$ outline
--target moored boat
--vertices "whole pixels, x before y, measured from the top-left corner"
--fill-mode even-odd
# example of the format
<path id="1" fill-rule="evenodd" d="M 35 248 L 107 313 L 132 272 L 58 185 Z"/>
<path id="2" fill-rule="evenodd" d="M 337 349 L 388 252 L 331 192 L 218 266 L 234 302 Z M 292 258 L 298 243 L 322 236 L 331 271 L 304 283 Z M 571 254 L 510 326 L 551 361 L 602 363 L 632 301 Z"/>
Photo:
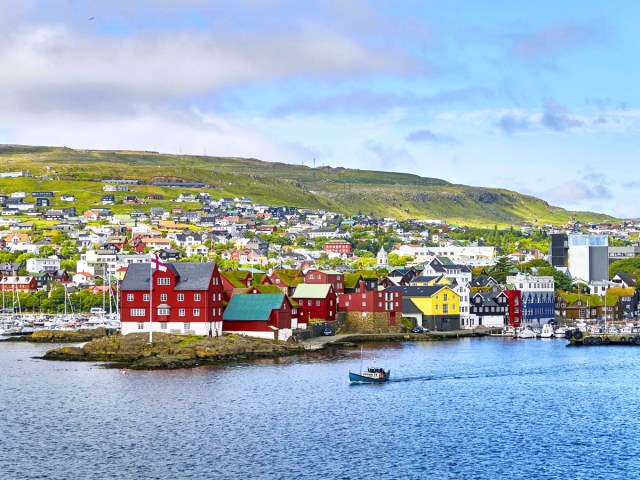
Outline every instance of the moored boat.
<path id="1" fill-rule="evenodd" d="M 554 329 L 552 325 L 550 324 L 546 324 L 542 326 L 542 328 L 540 336 L 542 338 L 552 338 L 554 335 Z"/>

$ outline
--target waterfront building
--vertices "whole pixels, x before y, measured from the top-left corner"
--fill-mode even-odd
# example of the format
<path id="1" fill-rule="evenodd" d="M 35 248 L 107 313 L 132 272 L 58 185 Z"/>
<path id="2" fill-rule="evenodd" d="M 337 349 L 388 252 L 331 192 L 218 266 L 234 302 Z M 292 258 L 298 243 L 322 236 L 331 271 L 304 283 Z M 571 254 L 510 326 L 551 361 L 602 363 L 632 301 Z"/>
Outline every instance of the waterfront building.
<path id="1" fill-rule="evenodd" d="M 402 314 L 402 292 L 397 290 L 393 291 L 389 289 L 381 290 L 367 291 L 365 281 L 359 281 L 359 292 L 350 293 L 346 293 L 337 297 L 338 311 L 351 312 L 356 312 L 366 316 L 366 314 L 384 314 L 388 321 L 388 326 L 395 326 L 397 321 Z"/>
<path id="2" fill-rule="evenodd" d="M 276 340 L 286 341 L 292 335 L 292 303 L 284 293 L 265 293 L 247 294 L 235 293 L 231 299 L 223 315 L 223 332 L 228 333 L 234 333 Z"/>
<path id="3" fill-rule="evenodd" d="M 412 302 L 403 302 L 403 306 L 411 307 L 412 312 L 407 313 L 414 313 L 412 304 L 422 312 L 422 316 L 421 320 L 418 324 L 431 330 L 439 330 L 444 331 L 460 329 L 460 295 L 447 285 L 433 285 L 431 286 L 398 286 L 387 288 L 388 291 L 398 291 L 402 293 L 403 299 L 410 299 Z"/>
<path id="4" fill-rule="evenodd" d="M 149 332 L 149 327 L 155 332 L 202 335 L 221 333 L 223 328 L 222 321 L 223 294 L 222 282 L 217 265 L 213 263 L 165 263 L 164 271 L 159 268 L 152 272 L 149 264 L 134 264 L 129 265 L 120 289 L 121 326 L 123 335 L 134 332 Z"/>
<path id="5" fill-rule="evenodd" d="M 298 324 L 306 324 L 315 319 L 317 320 L 332 321 L 336 320 L 337 304 L 337 296 L 332 284 L 298 284 L 292 297 L 298 304 Z"/>
<path id="6" fill-rule="evenodd" d="M 554 319 L 554 305 L 555 283 L 553 276 L 536 276 L 529 274 L 518 273 L 517 275 L 511 276 L 507 276 L 506 282 L 521 292 L 521 324 L 524 326 L 540 326 Z"/>
<path id="7" fill-rule="evenodd" d="M 609 279 L 608 235 L 593 235 L 571 234 L 568 237 L 568 267 L 574 277 L 587 282 Z"/>

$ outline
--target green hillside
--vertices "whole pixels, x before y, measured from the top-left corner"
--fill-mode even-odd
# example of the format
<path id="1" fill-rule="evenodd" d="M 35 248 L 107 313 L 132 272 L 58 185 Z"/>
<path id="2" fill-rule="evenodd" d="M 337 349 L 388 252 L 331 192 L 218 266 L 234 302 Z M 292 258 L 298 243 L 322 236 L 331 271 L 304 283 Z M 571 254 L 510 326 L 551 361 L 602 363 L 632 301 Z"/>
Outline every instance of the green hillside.
<path id="1" fill-rule="evenodd" d="M 76 197 L 75 206 L 82 211 L 99 203 L 103 185 L 99 180 L 113 178 L 139 180 L 144 183 L 160 180 L 200 181 L 211 185 L 209 189 L 189 189 L 140 185 L 131 187 L 132 193 L 116 192 L 116 200 L 128 195 L 137 195 L 140 199 L 156 192 L 165 195 L 166 201 L 150 201 L 148 205 L 170 207 L 170 201 L 183 191 L 208 191 L 214 198 L 246 195 L 264 204 L 319 208 L 350 214 L 361 213 L 395 217 L 399 219 L 414 218 L 442 219 L 457 225 L 515 225 L 523 223 L 564 224 L 571 218 L 584 221 L 613 221 L 611 216 L 588 212 L 574 212 L 555 207 L 537 198 L 502 189 L 493 189 L 451 184 L 443 180 L 402 173 L 393 173 L 326 167 L 313 169 L 307 166 L 240 158 L 170 155 L 151 152 L 75 150 L 67 148 L 0 145 L 0 172 L 25 170 L 35 177 L 0 178 L 0 192 L 46 190 L 56 192 L 55 207 L 70 205 L 58 200 L 61 193 L 73 193 Z M 118 214 L 142 208 L 137 205 L 117 205 L 112 208 Z"/>

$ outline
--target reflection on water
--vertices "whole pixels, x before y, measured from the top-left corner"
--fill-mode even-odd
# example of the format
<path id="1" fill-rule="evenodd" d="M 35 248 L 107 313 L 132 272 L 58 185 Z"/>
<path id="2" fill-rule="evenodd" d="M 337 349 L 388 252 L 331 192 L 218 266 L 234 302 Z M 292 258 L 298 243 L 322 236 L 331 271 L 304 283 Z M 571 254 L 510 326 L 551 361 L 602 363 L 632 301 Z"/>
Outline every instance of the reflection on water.
<path id="1" fill-rule="evenodd" d="M 640 348 L 565 348 L 565 342 L 490 338 L 440 342 L 365 345 L 363 365 L 375 363 L 393 371 L 392 380 L 383 384 L 350 386 L 347 373 L 360 367 L 360 348 L 334 349 L 302 356 L 161 372 L 121 372 L 91 364 L 50 362 L 33 359 L 51 346 L 0 343 L 0 427 L 1 437 L 0 478 L 58 479 L 291 478 L 424 478 L 447 479 L 633 478 L 640 467 L 639 433 L 635 404 L 639 392 Z"/>

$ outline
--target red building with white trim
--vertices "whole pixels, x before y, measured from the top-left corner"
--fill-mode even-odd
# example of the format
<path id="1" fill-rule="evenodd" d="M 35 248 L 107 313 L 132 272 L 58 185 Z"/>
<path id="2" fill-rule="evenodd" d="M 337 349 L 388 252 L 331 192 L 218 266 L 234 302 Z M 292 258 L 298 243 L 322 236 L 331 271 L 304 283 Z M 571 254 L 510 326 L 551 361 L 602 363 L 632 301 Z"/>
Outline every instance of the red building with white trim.
<path id="1" fill-rule="evenodd" d="M 349 242 L 342 240 L 332 240 L 327 242 L 323 245 L 323 249 L 325 252 L 329 252 L 341 254 L 350 254 L 352 251 L 352 246 Z"/>
<path id="2" fill-rule="evenodd" d="M 222 282 L 216 263 L 166 263 L 166 271 L 154 270 L 151 279 L 153 286 L 151 290 L 150 276 L 151 272 L 149 263 L 130 264 L 121 285 L 120 294 L 121 326 L 123 335 L 135 332 L 149 332 L 150 324 L 153 331 L 178 334 L 211 335 L 222 334 L 223 298 Z M 150 308 L 152 312 L 150 323 Z"/>
<path id="3" fill-rule="evenodd" d="M 521 327 L 521 291 L 516 289 L 506 289 L 502 292 L 507 296 L 508 308 L 508 321 L 510 326 L 517 327 Z"/>
<path id="4" fill-rule="evenodd" d="M 343 273 L 331 270 L 322 270 L 310 269 L 305 274 L 304 283 L 313 285 L 320 284 L 328 284 L 332 285 L 336 295 L 340 295 L 344 293 L 344 275 Z"/>
<path id="5" fill-rule="evenodd" d="M 305 324 L 314 319 L 328 321 L 332 321 L 336 319 L 337 305 L 337 296 L 332 285 L 328 284 L 311 285 L 307 284 L 299 284 L 292 297 L 298 304 L 298 326 Z"/>
<path id="6" fill-rule="evenodd" d="M 366 291 L 364 282 L 362 280 L 359 293 L 349 293 L 338 296 L 338 311 L 372 313 L 389 313 L 389 326 L 395 326 L 397 319 L 402 315 L 402 292 L 398 290 L 394 291 L 388 290 L 380 290 Z"/>

